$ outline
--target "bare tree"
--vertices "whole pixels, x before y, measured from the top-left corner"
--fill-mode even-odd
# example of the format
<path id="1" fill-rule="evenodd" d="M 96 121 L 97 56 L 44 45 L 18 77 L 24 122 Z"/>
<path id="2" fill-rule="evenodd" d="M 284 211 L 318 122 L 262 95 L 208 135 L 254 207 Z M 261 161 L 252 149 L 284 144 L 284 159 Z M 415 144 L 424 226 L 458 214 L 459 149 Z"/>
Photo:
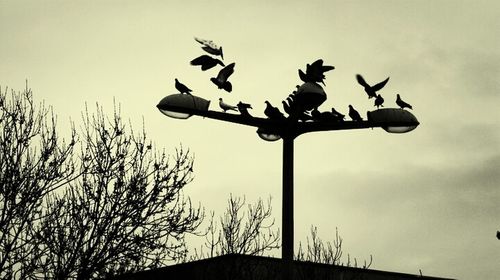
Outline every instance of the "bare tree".
<path id="1" fill-rule="evenodd" d="M 274 219 L 272 218 L 271 197 L 265 204 L 261 198 L 254 205 L 250 204 L 246 205 L 246 201 L 245 197 L 241 198 L 230 195 L 228 202 L 228 206 L 224 214 L 220 218 L 219 223 L 215 222 L 213 213 L 205 235 L 205 243 L 200 250 L 196 250 L 191 259 L 197 259 L 221 255 L 230 254 L 263 255 L 265 252 L 280 248 L 280 237 L 279 229 L 274 229 Z M 247 205 L 246 212 L 243 207 Z M 204 250 L 208 250 L 205 254 Z"/>
<path id="2" fill-rule="evenodd" d="M 317 227 L 311 226 L 311 237 L 306 240 L 307 245 L 305 249 L 304 249 L 301 242 L 299 245 L 299 249 L 295 257 L 296 260 L 303 261 L 308 261 L 316 263 L 321 263 L 335 265 L 339 265 L 351 267 L 358 267 L 358 262 L 355 257 L 352 261 L 349 253 L 344 263 L 342 260 L 343 251 L 342 246 L 343 239 L 339 235 L 338 230 L 336 227 L 335 236 L 332 242 L 328 241 L 324 242 L 317 234 Z M 368 268 L 371 266 L 373 259 L 371 254 L 368 262 L 365 260 L 362 268 Z"/>
<path id="3" fill-rule="evenodd" d="M 99 107 L 97 113 L 90 116 L 87 110 L 84 116 L 80 161 L 81 177 L 69 183 L 63 194 L 52 194 L 47 203 L 47 209 L 39 227 L 39 239 L 44 245 L 47 251 L 41 260 L 42 265 L 35 275 L 42 278 L 61 279 L 88 279 L 107 276 L 119 273 L 162 266 L 167 262 L 181 258 L 186 254 L 184 238 L 185 234 L 194 232 L 203 219 L 203 211 L 191 205 L 190 200 L 184 197 L 181 192 L 182 188 L 192 180 L 193 159 L 188 150 L 177 149 L 174 156 L 170 157 L 164 152 L 155 152 L 151 142 L 147 140 L 145 132 L 135 134 L 131 128 L 127 129 L 116 109 L 112 118 L 108 119 Z"/>
<path id="4" fill-rule="evenodd" d="M 34 103 L 32 91 L 27 87 L 22 93 L 0 89 L 0 258 L 0 279 L 27 278 L 38 266 L 36 260 L 45 252 L 39 248 L 39 243 L 35 236 L 34 228 L 42 217 L 42 205 L 43 199 L 47 194 L 74 179 L 77 175 L 72 157 L 75 143 L 75 131 L 71 129 L 71 141 L 67 144 L 59 138 L 56 129 L 56 119 L 53 113 L 42 104 L 37 107 Z"/>

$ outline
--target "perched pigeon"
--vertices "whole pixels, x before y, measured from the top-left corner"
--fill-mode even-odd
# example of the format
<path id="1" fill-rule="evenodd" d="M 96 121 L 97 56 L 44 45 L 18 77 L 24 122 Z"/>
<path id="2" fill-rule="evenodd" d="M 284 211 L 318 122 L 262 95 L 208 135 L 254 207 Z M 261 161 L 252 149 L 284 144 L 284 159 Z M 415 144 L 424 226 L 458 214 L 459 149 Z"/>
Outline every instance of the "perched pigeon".
<path id="1" fill-rule="evenodd" d="M 374 102 L 374 106 L 378 107 L 377 108 L 377 110 L 380 106 L 383 107 L 384 100 L 382 96 L 379 93 L 376 97 L 375 101 Z"/>
<path id="2" fill-rule="evenodd" d="M 250 116 L 251 116 L 248 111 L 248 109 L 253 109 L 251 105 L 251 104 L 244 103 L 240 101 L 237 105 L 237 107 L 241 115 Z"/>
<path id="3" fill-rule="evenodd" d="M 238 111 L 236 106 L 233 106 L 228 104 L 224 102 L 222 98 L 219 98 L 219 105 L 221 109 L 225 112 L 228 110 L 231 110 Z"/>
<path id="4" fill-rule="evenodd" d="M 349 105 L 349 114 L 350 118 L 354 121 L 362 121 L 362 119 L 359 113 L 354 109 L 352 105 Z"/>
<path id="5" fill-rule="evenodd" d="M 412 106 L 411 105 L 407 103 L 402 100 L 399 94 L 397 94 L 396 104 L 402 109 L 407 108 L 412 109 Z"/>
<path id="6" fill-rule="evenodd" d="M 323 65 L 323 59 L 319 59 L 317 60 L 311 64 L 307 64 L 306 67 L 306 73 L 299 69 L 298 71 L 300 79 L 305 82 L 312 82 L 317 83 L 321 82 L 324 86 L 324 81 L 325 77 L 324 73 L 331 70 L 335 69 L 334 66 Z"/>
<path id="7" fill-rule="evenodd" d="M 345 116 L 346 115 L 339 113 L 341 112 L 336 111 L 335 108 L 332 107 L 331 111 L 333 116 L 338 120 L 344 120 Z"/>
<path id="8" fill-rule="evenodd" d="M 175 80 L 175 88 L 181 93 L 192 94 L 189 92 L 193 91 L 190 89 L 186 86 L 180 82 L 179 82 L 177 78 Z"/>
<path id="9" fill-rule="evenodd" d="M 364 87 L 364 89 L 368 96 L 368 98 L 376 97 L 377 96 L 376 92 L 383 88 L 388 81 L 389 79 L 389 77 L 385 80 L 373 86 L 370 86 L 359 73 L 358 75 L 357 73 L 356 78 L 358 82 L 358 83 Z"/>
<path id="10" fill-rule="evenodd" d="M 194 59 L 189 63 L 192 65 L 197 66 L 201 66 L 201 69 L 204 71 L 210 69 L 214 67 L 218 64 L 222 66 L 225 66 L 223 62 L 221 60 L 210 57 L 212 56 L 206 55 L 202 55 Z"/>
<path id="11" fill-rule="evenodd" d="M 335 116 L 332 113 L 328 111 L 323 112 L 319 112 L 317 108 L 316 108 L 311 111 L 311 115 L 314 120 L 319 121 L 327 121 L 336 120 Z"/>
<path id="12" fill-rule="evenodd" d="M 228 80 L 229 76 L 233 74 L 234 70 L 235 63 L 231 63 L 220 70 L 216 78 L 211 78 L 211 80 L 214 84 L 218 86 L 219 89 L 223 89 L 227 91 L 227 92 L 231 92 L 232 90 L 232 85 Z"/>
<path id="13" fill-rule="evenodd" d="M 286 114 L 287 113 L 288 115 L 292 115 L 292 111 L 289 105 L 286 101 L 282 101 L 283 108 Z"/>
<path id="14" fill-rule="evenodd" d="M 194 37 L 195 40 L 199 43 L 203 45 L 202 48 L 204 50 L 208 53 L 212 54 L 213 55 L 221 56 L 222 60 L 223 58 L 224 60 L 223 55 L 222 47 L 219 47 L 212 42 L 214 41 L 201 39 L 200 38 Z"/>
<path id="15" fill-rule="evenodd" d="M 265 100 L 266 105 L 267 105 L 265 110 L 264 113 L 269 119 L 283 119 L 285 118 L 282 112 L 277 108 L 271 105 L 270 102 L 266 101 Z"/>

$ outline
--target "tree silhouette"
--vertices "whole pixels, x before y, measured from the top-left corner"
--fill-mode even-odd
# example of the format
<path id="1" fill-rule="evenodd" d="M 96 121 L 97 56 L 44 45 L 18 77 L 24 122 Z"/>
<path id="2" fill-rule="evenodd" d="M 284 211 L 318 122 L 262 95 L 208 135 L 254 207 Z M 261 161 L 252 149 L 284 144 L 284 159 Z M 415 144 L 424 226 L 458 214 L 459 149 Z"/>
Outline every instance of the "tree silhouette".
<path id="1" fill-rule="evenodd" d="M 201 207 L 192 207 L 190 200 L 182 195 L 182 190 L 192 179 L 193 158 L 189 151 L 179 147 L 171 157 L 164 151 L 156 151 L 144 131 L 136 134 L 131 127 L 124 124 L 117 109 L 109 119 L 98 106 L 95 114 L 83 113 L 83 126 L 77 131 L 73 125 L 70 131 L 70 141 L 66 142 L 60 137 L 56 128 L 56 119 L 51 109 L 34 103 L 32 91 L 26 87 L 22 93 L 0 89 L 0 279 L 85 279 L 100 278 L 119 273 L 161 266 L 170 261 L 182 258 L 187 252 L 184 239 L 186 234 L 195 232 L 204 217 Z"/>
<path id="2" fill-rule="evenodd" d="M 23 93 L 0 89 L 0 240 L 0 279 L 19 278 L 24 279 L 35 270 L 37 257 L 44 253 L 39 247 L 39 243 L 35 236 L 34 226 L 43 217 L 41 211 L 43 199 L 47 194 L 74 179 L 77 174 L 73 160 L 73 154 L 75 142 L 75 130 L 71 129 L 71 141 L 67 144 L 59 139 L 56 129 L 56 119 L 51 109 L 47 109 L 42 103 L 38 108 L 34 103 L 32 91 L 26 87 Z"/>
<path id="3" fill-rule="evenodd" d="M 52 194 L 48 200 L 44 216 L 39 227 L 39 239 L 46 248 L 46 252 L 41 260 L 41 266 L 36 275 L 44 278 L 65 279 L 71 278 L 82 279 L 101 278 L 114 274 L 162 266 L 169 261 L 181 258 L 186 252 L 184 239 L 185 234 L 194 232 L 203 218 L 203 213 L 200 208 L 194 208 L 189 200 L 181 194 L 182 188 L 192 180 L 192 171 L 193 159 L 188 151 L 181 148 L 171 158 L 164 152 L 154 152 L 151 142 L 147 140 L 145 132 L 134 134 L 131 128 L 127 129 L 116 109 L 112 118 L 108 119 L 99 107 L 97 113 L 91 117 L 87 110 L 84 115 L 80 161 L 81 177 L 69 183 L 63 193 Z"/>
<path id="4" fill-rule="evenodd" d="M 192 260 L 228 254 L 262 255 L 266 252 L 280 247 L 280 237 L 279 229 L 274 229 L 274 220 L 272 217 L 271 198 L 265 204 L 261 198 L 254 204 L 245 204 L 247 199 L 230 195 L 227 208 L 225 212 L 220 218 L 218 224 L 214 217 L 214 212 L 212 214 L 209 225 L 205 234 L 205 241 L 200 250 L 195 250 L 194 255 L 189 258 Z M 247 206 L 246 211 L 244 206 Z"/>

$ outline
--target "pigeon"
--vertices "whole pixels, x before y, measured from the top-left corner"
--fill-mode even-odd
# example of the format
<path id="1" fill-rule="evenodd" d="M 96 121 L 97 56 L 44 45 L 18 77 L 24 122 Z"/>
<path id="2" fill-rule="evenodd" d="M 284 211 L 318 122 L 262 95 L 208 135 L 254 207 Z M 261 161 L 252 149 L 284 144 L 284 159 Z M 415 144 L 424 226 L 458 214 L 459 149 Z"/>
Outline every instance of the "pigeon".
<path id="1" fill-rule="evenodd" d="M 290 106 L 286 101 L 282 101 L 283 108 L 286 114 L 287 113 L 288 115 L 292 115 L 292 111 Z"/>
<path id="2" fill-rule="evenodd" d="M 267 105 L 265 110 L 264 113 L 269 119 L 284 119 L 285 117 L 281 111 L 277 108 L 272 106 L 269 101 L 265 101 L 266 105 Z"/>
<path id="3" fill-rule="evenodd" d="M 354 121 L 362 121 L 362 119 L 359 113 L 354 109 L 352 105 L 349 105 L 349 114 L 350 118 Z"/>
<path id="4" fill-rule="evenodd" d="M 184 93 L 191 95 L 191 93 L 189 92 L 193 91 L 186 86 L 180 82 L 179 82 L 177 78 L 175 80 L 175 87 L 181 94 Z"/>
<path id="5" fill-rule="evenodd" d="M 380 106 L 383 107 L 384 100 L 382 96 L 379 93 L 376 97 L 375 101 L 374 102 L 374 106 L 378 107 L 377 108 L 377 110 Z"/>
<path id="6" fill-rule="evenodd" d="M 304 82 L 312 82 L 316 83 L 320 82 L 324 85 L 325 85 L 324 81 L 325 77 L 324 72 L 326 72 L 335 69 L 334 66 L 323 65 L 323 59 L 319 59 L 317 60 L 311 64 L 307 64 L 306 67 L 306 73 L 299 69 L 298 71 L 299 75 L 299 78 Z"/>
<path id="7" fill-rule="evenodd" d="M 409 104 L 405 102 L 401 99 L 399 94 L 397 94 L 396 104 L 402 109 L 407 108 L 412 109 L 412 106 Z"/>
<path id="8" fill-rule="evenodd" d="M 200 38 L 194 37 L 194 38 L 198 43 L 202 44 L 202 49 L 209 53 L 213 55 L 220 56 L 223 60 L 223 54 L 222 47 L 219 47 L 212 42 L 214 41 L 201 39 Z"/>
<path id="9" fill-rule="evenodd" d="M 496 238 L 500 240 L 500 231 L 497 231 L 496 237 L 498 237 Z"/>
<path id="10" fill-rule="evenodd" d="M 220 70 L 216 78 L 211 78 L 211 80 L 214 84 L 218 86 L 219 89 L 223 89 L 227 91 L 227 92 L 231 92 L 232 90 L 232 85 L 227 79 L 233 74 L 234 70 L 235 63 L 231 63 Z"/>
<path id="11" fill-rule="evenodd" d="M 358 82 L 358 83 L 364 87 L 364 89 L 368 96 L 368 98 L 376 97 L 377 96 L 376 92 L 383 88 L 388 81 L 390 77 L 389 77 L 383 81 L 373 86 L 370 86 L 359 73 L 358 75 L 357 73 L 356 78 Z"/>
<path id="12" fill-rule="evenodd" d="M 336 117 L 334 118 L 341 121 L 344 120 L 345 116 L 346 115 L 339 113 L 341 112 L 336 111 L 335 108 L 332 107 L 331 111 L 333 116 Z"/>
<path id="13" fill-rule="evenodd" d="M 241 115 L 250 116 L 251 116 L 248 111 L 248 109 L 253 109 L 251 105 L 251 104 L 244 103 L 240 101 L 237 105 L 237 107 Z"/>
<path id="14" fill-rule="evenodd" d="M 219 98 L 219 104 L 220 108 L 224 111 L 224 114 L 227 110 L 231 110 L 238 111 L 236 106 L 233 106 L 228 104 L 224 102 L 222 98 Z"/>
<path id="15" fill-rule="evenodd" d="M 217 65 L 225 66 L 223 62 L 221 60 L 210 57 L 212 56 L 206 55 L 202 55 L 194 59 L 189 63 L 192 65 L 197 66 L 201 66 L 202 71 L 205 71 L 214 67 Z"/>

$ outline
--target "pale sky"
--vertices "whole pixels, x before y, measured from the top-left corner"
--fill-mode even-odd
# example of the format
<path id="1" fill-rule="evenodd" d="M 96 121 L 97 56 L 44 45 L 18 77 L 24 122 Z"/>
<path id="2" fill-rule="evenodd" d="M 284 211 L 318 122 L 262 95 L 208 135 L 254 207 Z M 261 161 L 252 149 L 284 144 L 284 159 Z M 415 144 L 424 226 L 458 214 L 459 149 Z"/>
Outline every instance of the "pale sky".
<path id="1" fill-rule="evenodd" d="M 320 58 L 337 69 L 326 73 L 326 91 L 328 98 L 319 110 L 329 110 L 332 106 L 345 114 L 350 103 L 363 114 L 374 107 L 354 78 L 359 72 L 372 84 L 390 76 L 390 82 L 379 92 L 385 97 L 385 107 L 395 107 L 396 92 L 414 107 L 413 112 L 422 125 L 408 134 L 387 134 L 383 129 L 325 132 L 300 136 L 295 142 L 295 222 L 296 242 L 305 239 L 311 225 L 316 225 L 323 240 L 333 238 L 336 226 L 344 239 L 345 253 L 363 260 L 373 254 L 375 269 L 428 275 L 464 279 L 497 279 L 500 274 L 500 242 L 494 235 L 500 228 L 500 112 L 500 26 L 498 1 L 144 1 L 0 1 L 0 86 L 23 90 L 27 78 L 37 100 L 53 106 L 59 117 L 59 130 L 67 130 L 70 118 L 78 124 L 86 102 L 92 110 L 97 101 L 111 114 L 113 99 L 121 104 L 122 116 L 129 119 L 138 130 L 144 117 L 147 132 L 158 148 L 172 151 L 181 143 L 195 154 L 195 181 L 186 187 L 186 193 L 209 210 L 223 211 L 230 193 L 246 196 L 248 203 L 271 195 L 277 223 L 281 225 L 281 141 L 270 143 L 260 139 L 253 128 L 196 117 L 183 121 L 165 117 L 154 107 L 164 96 L 175 93 L 174 82 L 175 77 L 190 87 L 194 94 L 213 101 L 209 109 L 218 110 L 217 101 L 220 96 L 228 103 L 247 102 L 253 105 L 252 115 L 263 116 L 265 99 L 277 106 L 300 82 L 296 70 Z M 203 53 L 194 36 L 212 40 L 223 46 L 225 63 L 236 62 L 235 72 L 231 78 L 233 93 L 219 91 L 208 79 L 218 74 L 216 69 L 203 72 L 188 62 Z"/>

